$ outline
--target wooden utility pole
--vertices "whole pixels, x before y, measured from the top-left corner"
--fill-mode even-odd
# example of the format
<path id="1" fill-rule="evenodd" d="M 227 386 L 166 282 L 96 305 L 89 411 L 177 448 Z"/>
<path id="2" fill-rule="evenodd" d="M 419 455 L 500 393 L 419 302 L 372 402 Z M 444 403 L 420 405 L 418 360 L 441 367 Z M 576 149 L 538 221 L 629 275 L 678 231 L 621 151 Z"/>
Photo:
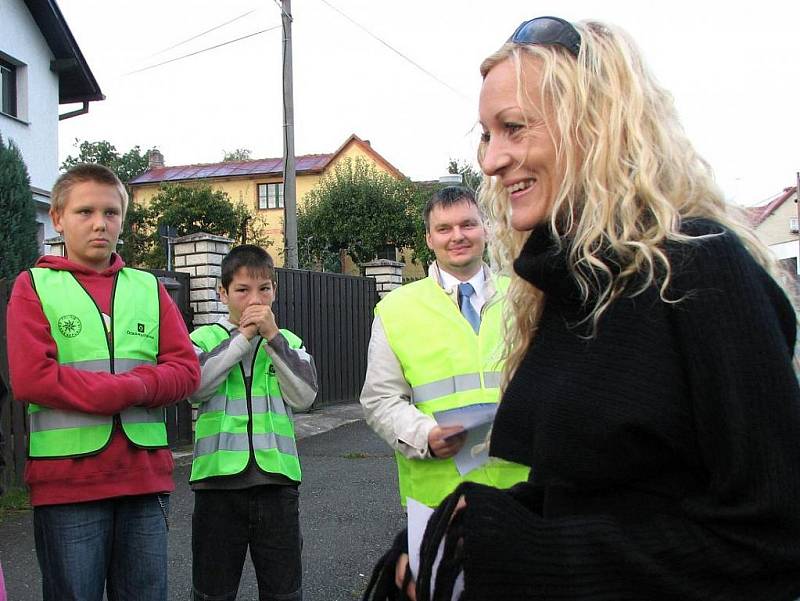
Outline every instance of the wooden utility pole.
<path id="1" fill-rule="evenodd" d="M 298 269 L 297 227 L 296 180 L 294 137 L 293 89 L 291 27 L 292 23 L 291 0 L 281 0 L 283 32 L 283 101 L 284 123 L 284 224 L 285 247 L 284 264 L 287 268 Z"/>

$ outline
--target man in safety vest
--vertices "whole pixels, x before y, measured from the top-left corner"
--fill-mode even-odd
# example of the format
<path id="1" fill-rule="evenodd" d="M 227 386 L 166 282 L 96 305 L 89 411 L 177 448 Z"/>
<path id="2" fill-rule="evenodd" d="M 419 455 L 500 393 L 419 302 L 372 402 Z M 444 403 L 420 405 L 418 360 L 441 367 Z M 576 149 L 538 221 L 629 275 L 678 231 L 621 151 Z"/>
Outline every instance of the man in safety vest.
<path id="1" fill-rule="evenodd" d="M 127 191 L 113 172 L 99 165 L 78 165 L 59 178 L 52 189 L 50 213 L 55 229 L 64 236 L 66 257 L 43 256 L 32 269 L 17 276 L 7 312 L 9 366 L 14 397 L 29 404 L 29 449 L 25 475 L 34 509 L 35 542 L 45 601 L 102 598 L 104 589 L 113 600 L 167 601 L 167 523 L 169 494 L 174 488 L 172 455 L 168 447 L 163 407 L 187 397 L 199 385 L 199 368 L 183 319 L 164 288 L 151 273 L 127 268 L 114 252 L 128 203 Z"/>
<path id="2" fill-rule="evenodd" d="M 463 476 L 459 474 L 453 459 L 465 441 L 460 426 L 439 426 L 433 416 L 434 412 L 481 403 L 498 402 L 501 365 L 503 301 L 508 279 L 495 277 L 483 262 L 487 234 L 473 194 L 467 188 L 452 186 L 435 193 L 424 209 L 427 245 L 437 257 L 426 278 L 392 291 L 376 307 L 369 348 L 366 378 L 360 398 L 368 423 L 396 452 L 401 502 L 405 506 L 407 496 L 434 507 L 464 479 L 506 488 L 527 478 L 528 468 L 495 459 Z"/>
<path id="3" fill-rule="evenodd" d="M 228 316 L 213 324 L 200 327 L 190 334 L 201 362 L 201 386 L 190 399 L 198 408 L 193 462 L 190 479 L 195 498 L 192 526 L 193 586 L 194 600 L 235 600 L 248 548 L 255 568 L 260 598 L 298 601 L 302 598 L 301 539 L 299 522 L 298 487 L 301 480 L 301 469 L 294 435 L 293 410 L 305 410 L 313 403 L 317 391 L 316 366 L 297 335 L 285 329 L 279 329 L 271 308 L 277 290 L 273 260 L 265 250 L 253 245 L 242 245 L 232 249 L 222 262 L 219 295 L 228 308 Z"/>

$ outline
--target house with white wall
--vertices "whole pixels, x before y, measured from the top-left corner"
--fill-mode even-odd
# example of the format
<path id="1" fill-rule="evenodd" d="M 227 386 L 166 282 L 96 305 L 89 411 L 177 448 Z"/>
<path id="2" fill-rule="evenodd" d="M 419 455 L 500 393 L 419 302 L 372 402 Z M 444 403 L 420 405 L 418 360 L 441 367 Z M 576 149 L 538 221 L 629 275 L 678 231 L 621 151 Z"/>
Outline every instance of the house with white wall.
<path id="1" fill-rule="evenodd" d="M 104 96 L 81 52 L 55 0 L 0 0 L 0 134 L 5 142 L 13 141 L 20 151 L 28 169 L 39 222 L 39 244 L 41 249 L 44 239 L 55 236 L 48 215 L 51 189 L 59 174 L 58 147 L 58 124 L 60 120 L 87 113 L 90 102 L 103 100 Z M 80 107 L 60 112 L 60 105 L 80 103 Z"/>
<path id="2" fill-rule="evenodd" d="M 799 212 L 797 186 L 786 188 L 764 204 L 746 209 L 747 214 L 758 238 L 770 248 L 775 256 L 792 271 L 800 276 L 800 216 Z"/>

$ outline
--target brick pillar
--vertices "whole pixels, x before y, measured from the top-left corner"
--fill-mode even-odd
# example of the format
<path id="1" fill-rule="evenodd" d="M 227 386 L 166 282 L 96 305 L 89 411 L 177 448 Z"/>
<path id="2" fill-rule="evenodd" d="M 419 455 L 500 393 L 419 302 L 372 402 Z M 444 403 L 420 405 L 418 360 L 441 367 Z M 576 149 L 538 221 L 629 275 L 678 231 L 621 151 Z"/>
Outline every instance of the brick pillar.
<path id="1" fill-rule="evenodd" d="M 220 264 L 223 258 L 229 251 L 233 242 L 231 239 L 205 233 L 197 233 L 177 238 L 174 242 L 173 250 L 174 256 L 174 270 L 190 274 L 190 300 L 194 313 L 193 325 L 198 326 L 216 322 L 220 316 L 227 316 L 227 308 L 219 301 L 217 289 L 221 272 Z"/>
<path id="2" fill-rule="evenodd" d="M 404 263 L 387 259 L 377 259 L 361 265 L 364 269 L 365 276 L 374 278 L 376 281 L 376 289 L 381 299 L 392 290 L 402 285 L 402 271 Z"/>
<path id="3" fill-rule="evenodd" d="M 49 255 L 62 257 L 66 256 L 65 242 L 63 236 L 59 234 L 59 235 L 43 240 L 44 244 L 49 247 L 47 254 Z M 123 244 L 121 240 L 118 240 L 117 245 L 117 253 L 119 253 L 120 248 Z"/>

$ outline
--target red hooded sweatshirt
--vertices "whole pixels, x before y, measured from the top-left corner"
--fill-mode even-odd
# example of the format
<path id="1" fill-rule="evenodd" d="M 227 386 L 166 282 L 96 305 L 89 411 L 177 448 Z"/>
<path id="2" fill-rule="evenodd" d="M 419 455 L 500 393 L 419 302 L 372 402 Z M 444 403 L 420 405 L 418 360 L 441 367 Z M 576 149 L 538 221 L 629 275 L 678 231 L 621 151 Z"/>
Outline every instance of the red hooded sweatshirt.
<path id="1" fill-rule="evenodd" d="M 7 313 L 8 353 L 12 388 L 15 398 L 52 408 L 104 415 L 114 415 L 133 405 L 156 407 L 170 405 L 185 398 L 198 387 L 200 376 L 199 366 L 182 317 L 163 286 L 159 285 L 160 317 L 159 353 L 157 365 L 144 365 L 122 374 L 96 373 L 58 365 L 56 344 L 50 334 L 50 327 L 27 272 L 23 272 L 16 278 Z M 27 459 L 25 480 L 29 486 L 32 506 L 84 502 L 122 496 L 169 492 L 175 488 L 172 480 L 173 460 L 169 449 L 147 450 L 134 447 L 116 424 L 111 441 L 100 453 L 86 457 L 57 459 Z M 60 257 L 43 255 L 35 266 L 72 272 L 106 316 L 111 314 L 111 295 L 114 275 L 125 265 L 120 256 L 112 254 L 110 267 L 99 273 Z"/>

